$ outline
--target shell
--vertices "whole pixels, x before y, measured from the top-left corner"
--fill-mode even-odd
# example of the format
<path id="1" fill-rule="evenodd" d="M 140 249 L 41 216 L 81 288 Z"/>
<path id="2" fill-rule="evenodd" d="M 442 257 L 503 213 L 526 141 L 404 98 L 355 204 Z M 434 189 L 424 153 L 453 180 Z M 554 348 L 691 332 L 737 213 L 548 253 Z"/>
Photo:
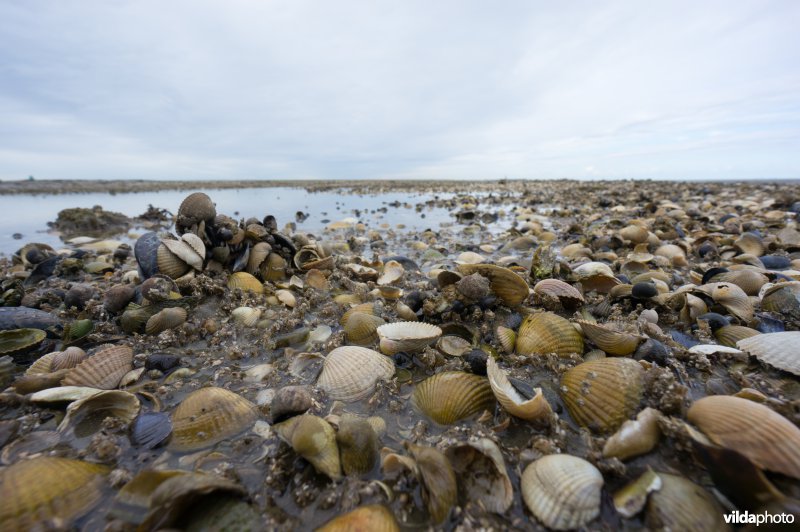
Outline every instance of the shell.
<path id="1" fill-rule="evenodd" d="M 71 346 L 60 352 L 56 353 L 52 360 L 51 371 L 57 371 L 63 369 L 70 369 L 75 367 L 84 360 L 86 359 L 87 355 L 84 350 L 78 347 Z"/>
<path id="2" fill-rule="evenodd" d="M 781 473 L 800 479 L 800 429 L 788 420 L 764 405 L 742 398 L 730 396 L 708 396 L 695 402 L 687 412 L 687 419 L 696 426 L 713 442 L 725 448 L 732 449 L 745 456 L 760 468 Z"/>
<path id="3" fill-rule="evenodd" d="M 188 395 L 178 406 L 172 414 L 173 434 L 169 447 L 173 451 L 181 452 L 192 451 L 205 448 L 232 437 L 251 427 L 258 418 L 258 413 L 255 405 L 233 392 L 219 387 L 205 387 L 197 390 Z"/>
<path id="4" fill-rule="evenodd" d="M 370 349 L 353 346 L 344 346 L 332 350 L 325 359 L 322 371 L 316 384 L 333 399 L 348 402 L 358 401 L 372 394 L 378 381 L 391 379 L 394 374 L 395 367 L 392 359 Z"/>
<path id="5" fill-rule="evenodd" d="M 619 233 L 622 238 L 637 244 L 643 243 L 647 241 L 650 232 L 644 227 L 637 225 L 628 225 L 620 230 Z"/>
<path id="6" fill-rule="evenodd" d="M 292 446 L 296 453 L 310 462 L 316 470 L 334 480 L 341 478 L 341 465 L 335 432 L 328 422 L 316 416 L 308 414 L 293 417 L 286 421 L 272 426 L 279 436 Z"/>
<path id="7" fill-rule="evenodd" d="M 519 275 L 513 271 L 507 268 L 499 266 L 487 264 L 459 264 L 457 267 L 458 271 L 464 275 L 470 275 L 476 273 L 489 279 L 492 292 L 500 298 L 507 306 L 514 307 L 521 305 L 529 296 L 530 289 L 526 281 Z"/>
<path id="8" fill-rule="evenodd" d="M 797 347 L 800 343 L 800 331 L 781 332 L 755 335 L 749 338 L 737 341 L 736 347 L 756 357 L 759 361 L 796 375 L 800 375 L 800 352 Z"/>
<path id="9" fill-rule="evenodd" d="M 661 481 L 661 488 L 650 495 L 646 508 L 645 521 L 648 530 L 678 530 L 690 532 L 721 531 L 730 530 L 723 519 L 723 510 L 712 494 L 700 486 L 680 476 L 659 472 L 657 474 Z"/>
<path id="10" fill-rule="evenodd" d="M 242 306 L 236 308 L 231 311 L 231 316 L 237 324 L 247 327 L 252 327 L 256 325 L 261 316 L 262 312 L 260 309 L 251 307 Z"/>
<path id="11" fill-rule="evenodd" d="M 485 262 L 486 258 L 476 252 L 468 251 L 460 253 L 454 262 L 457 264 L 479 264 Z"/>
<path id="12" fill-rule="evenodd" d="M 166 330 L 174 328 L 184 323 L 187 318 L 187 312 L 184 308 L 178 307 L 169 307 L 158 312 L 149 318 L 145 326 L 145 332 L 150 335 L 156 335 Z"/>
<path id="13" fill-rule="evenodd" d="M 764 245 L 760 237 L 753 233 L 747 232 L 741 234 L 734 242 L 734 246 L 740 250 L 743 254 L 750 254 L 759 257 L 763 255 L 765 251 Z"/>
<path id="14" fill-rule="evenodd" d="M 63 385 L 74 386 L 85 386 L 108 390 L 116 388 L 124 375 L 132 369 L 133 351 L 130 346 L 109 346 L 87 358 L 71 370 L 63 380 Z"/>
<path id="15" fill-rule="evenodd" d="M 613 496 L 614 506 L 618 513 L 624 517 L 630 518 L 641 512 L 647 502 L 649 494 L 660 489 L 662 485 L 662 481 L 658 475 L 648 468 L 644 473 L 637 478 L 615 492 Z"/>
<path id="16" fill-rule="evenodd" d="M 749 296 L 754 296 L 758 295 L 760 290 L 769 280 L 767 276 L 757 271 L 750 269 L 746 269 L 726 272 L 714 277 L 715 281 L 732 283 L 738 286 Z"/>
<path id="17" fill-rule="evenodd" d="M 168 276 L 173 279 L 177 279 L 187 273 L 191 267 L 183 260 L 173 252 L 170 248 L 173 244 L 167 244 L 167 242 L 174 242 L 176 248 L 181 244 L 177 241 L 166 241 L 165 239 L 157 249 L 157 264 L 158 272 Z"/>
<path id="18" fill-rule="evenodd" d="M 360 507 L 334 518 L 321 527 L 315 532 L 400 532 L 399 526 L 391 510 L 385 506 L 380 504 L 373 504 Z"/>
<path id="19" fill-rule="evenodd" d="M 340 320 L 340 325 L 345 328 L 350 317 L 354 314 L 359 313 L 363 313 L 371 315 L 375 315 L 375 303 L 360 303 L 362 304 L 355 305 L 348 309 L 342 316 Z"/>
<path id="20" fill-rule="evenodd" d="M 516 341 L 517 341 L 517 333 L 513 329 L 500 325 L 495 329 L 495 337 L 500 344 L 504 351 L 508 354 L 514 353 Z"/>
<path id="21" fill-rule="evenodd" d="M 513 488 L 500 450 L 496 444 L 487 438 L 482 438 L 474 442 L 466 442 L 451 446 L 446 450 L 446 454 L 459 481 L 459 488 L 467 501 L 478 501 L 488 511 L 500 514 L 507 512 L 513 501 Z"/>
<path id="22" fill-rule="evenodd" d="M 188 236 L 188 234 L 183 236 L 181 240 L 162 239 L 162 244 L 174 255 L 184 263 L 195 270 L 202 270 L 205 256 L 205 247 L 201 240 L 196 235 Z M 185 239 L 192 240 L 191 243 Z"/>
<path id="23" fill-rule="evenodd" d="M 268 257 L 271 251 L 271 246 L 265 242 L 257 242 L 251 249 L 245 269 L 246 272 L 254 276 L 259 274 L 261 265 Z"/>
<path id="24" fill-rule="evenodd" d="M 437 340 L 442 334 L 442 330 L 437 326 L 421 322 L 397 322 L 383 325 L 377 328 L 377 332 L 380 339 L 380 349 L 384 354 L 391 355 L 402 351 L 411 353 L 420 351 Z"/>
<path id="25" fill-rule="evenodd" d="M 700 291 L 712 297 L 714 301 L 724 306 L 731 314 L 744 321 L 748 322 L 753 319 L 754 313 L 753 305 L 745 292 L 739 287 L 731 283 L 709 283 L 696 288 Z"/>
<path id="26" fill-rule="evenodd" d="M 714 331 L 714 335 L 718 342 L 724 346 L 731 347 L 735 347 L 738 341 L 747 338 L 762 334 L 758 331 L 752 328 L 736 325 L 726 325 Z"/>
<path id="27" fill-rule="evenodd" d="M 72 459 L 53 457 L 40 457 L 21 461 L 1 471 L 0 476 L 0 521 L 3 529 L 9 531 L 41 529 L 44 522 L 56 518 L 65 525 L 88 512 L 101 500 L 104 477 L 108 472 L 108 467 Z"/>
<path id="28" fill-rule="evenodd" d="M 379 452 L 377 435 L 368 421 L 351 415 L 344 415 L 340 421 L 336 438 L 340 453 L 342 469 L 345 475 L 361 475 L 369 473 L 377 463 Z"/>
<path id="29" fill-rule="evenodd" d="M 139 400 L 132 394 L 124 391 L 113 390 L 109 391 L 103 391 L 94 395 L 75 401 L 68 406 L 65 416 L 58 428 L 60 432 L 70 431 L 78 438 L 90 436 L 101 429 L 104 418 L 112 417 L 117 419 L 126 425 L 132 422 L 136 417 L 140 408 Z"/>
<path id="30" fill-rule="evenodd" d="M 404 275 L 405 271 L 404 267 L 398 261 L 390 260 L 384 264 L 383 271 L 379 278 L 377 280 L 377 285 L 391 285 L 401 280 Z"/>
<path id="31" fill-rule="evenodd" d="M 49 373 L 40 373 L 20 376 L 14 380 L 13 385 L 17 393 L 22 395 L 35 392 L 49 388 L 58 387 L 70 369 L 65 369 Z M 11 357 L 3 357 L 7 360 Z M 14 368 L 12 364 L 11 372 Z"/>
<path id="32" fill-rule="evenodd" d="M 648 407 L 641 411 L 637 416 L 636 420 L 625 421 L 617 432 L 608 439 L 603 449 L 603 456 L 608 458 L 615 457 L 624 460 L 650 452 L 659 442 L 661 433 L 658 422 L 661 417 L 660 411 Z"/>
<path id="33" fill-rule="evenodd" d="M 587 262 L 573 269 L 572 272 L 576 280 L 580 282 L 585 291 L 596 291 L 599 293 L 606 293 L 615 286 L 622 283 L 614 276 L 612 269 L 606 264 L 601 262 Z"/>
<path id="34" fill-rule="evenodd" d="M 800 282 L 784 282 L 772 286 L 764 291 L 761 296 L 761 304 L 763 309 L 772 312 L 785 315 L 790 318 L 796 320 L 800 320 Z"/>
<path id="35" fill-rule="evenodd" d="M 610 355 L 621 356 L 626 356 L 632 354 L 636 349 L 643 338 L 640 336 L 625 332 L 612 329 L 611 328 L 586 321 L 580 320 L 578 322 L 587 338 L 591 340 L 596 346 Z"/>
<path id="36" fill-rule="evenodd" d="M 196 192 L 187 196 L 182 202 L 179 207 L 176 221 L 176 225 L 184 227 L 189 227 L 203 221 L 212 221 L 216 216 L 216 210 L 214 204 L 211 199 L 207 194 L 200 192 Z"/>
<path id="37" fill-rule="evenodd" d="M 281 303 L 290 308 L 294 308 L 297 304 L 297 300 L 294 294 L 290 290 L 283 289 L 275 291 L 275 295 L 276 297 Z"/>
<path id="38" fill-rule="evenodd" d="M 31 364 L 32 365 L 25 370 L 25 375 L 31 375 L 46 374 L 54 371 L 52 367 L 54 358 L 62 352 L 59 351 L 53 351 L 55 352 L 48 353 L 39 358 Z"/>
<path id="39" fill-rule="evenodd" d="M 405 304 L 400 301 L 398 301 L 395 306 L 395 310 L 398 317 L 405 321 L 418 321 L 416 314 L 409 306 Z"/>
<path id="40" fill-rule="evenodd" d="M 561 302 L 563 306 L 571 308 L 582 305 L 585 301 L 583 295 L 575 288 L 567 283 L 558 279 L 545 279 L 538 282 L 533 288 L 533 292 L 539 295 L 555 297 Z"/>
<path id="41" fill-rule="evenodd" d="M 638 409 L 643 390 L 644 371 L 638 362 L 627 358 L 604 358 L 583 363 L 565 372 L 561 380 L 561 395 L 572 417 L 579 425 L 587 427 L 594 432 L 603 433 L 615 430 Z"/>
<path id="42" fill-rule="evenodd" d="M 237 272 L 230 275 L 228 282 L 228 287 L 232 289 L 239 289 L 243 291 L 249 291 L 258 294 L 264 294 L 264 286 L 257 278 L 250 274 L 245 272 Z"/>
<path id="43" fill-rule="evenodd" d="M 360 345 L 366 345 L 374 343 L 378 339 L 377 328 L 385 324 L 385 321 L 380 317 L 369 314 L 357 312 L 349 316 L 344 329 L 347 341 L 350 343 Z"/>
<path id="44" fill-rule="evenodd" d="M 504 409 L 516 417 L 530 421 L 548 422 L 552 412 L 550 405 L 542 392 L 541 388 L 534 388 L 535 396 L 527 400 L 516 390 L 493 358 L 489 357 L 487 361 L 487 373 L 488 379 L 495 396 Z"/>
<path id="45" fill-rule="evenodd" d="M 451 335 L 445 335 L 440 337 L 436 344 L 437 349 L 444 354 L 451 356 L 461 357 L 472 349 L 472 345 L 471 342 L 459 336 Z"/>
<path id="46" fill-rule="evenodd" d="M 549 312 L 544 312 L 526 316 L 519 329 L 516 342 L 516 352 L 521 355 L 529 355 L 555 353 L 561 356 L 568 356 L 574 353 L 581 354 L 583 350 L 583 338 L 568 320 Z"/>
<path id="47" fill-rule="evenodd" d="M 601 491 L 604 483 L 602 475 L 594 466 L 585 460 L 574 456 L 557 454 L 545 456 L 527 466 L 521 478 L 521 486 L 522 496 L 528 509 L 547 527 L 557 530 L 565 530 L 583 527 L 599 515 L 601 502 Z"/>
<path id="48" fill-rule="evenodd" d="M 415 461 L 424 487 L 423 498 L 434 523 L 438 524 L 444 521 L 452 508 L 457 503 L 457 486 L 454 472 L 446 456 L 434 448 L 407 443 L 406 446 Z"/>
<path id="49" fill-rule="evenodd" d="M 131 443 L 146 449 L 151 449 L 157 447 L 166 441 L 172 432 L 172 423 L 169 415 L 164 412 L 148 412 L 146 413 L 141 413 L 134 421 L 131 427 Z"/>
<path id="50" fill-rule="evenodd" d="M 95 388 L 78 386 L 59 386 L 61 387 L 45 389 L 34 393 L 28 398 L 32 403 L 41 404 L 54 404 L 58 403 L 71 402 L 100 393 L 102 391 Z"/>
<path id="51" fill-rule="evenodd" d="M 414 389 L 411 400 L 413 406 L 425 415 L 437 423 L 444 425 L 448 425 L 473 415 L 485 409 L 492 409 L 494 402 L 494 396 L 490 385 L 487 379 L 473 374 L 457 371 L 446 371 L 432 376 L 419 383 Z"/>
<path id="52" fill-rule="evenodd" d="M 15 329 L 0 331 L 0 356 L 11 355 L 9 356 L 21 355 L 33 349 L 41 343 L 46 338 L 46 332 L 42 330 L 30 328 Z"/>

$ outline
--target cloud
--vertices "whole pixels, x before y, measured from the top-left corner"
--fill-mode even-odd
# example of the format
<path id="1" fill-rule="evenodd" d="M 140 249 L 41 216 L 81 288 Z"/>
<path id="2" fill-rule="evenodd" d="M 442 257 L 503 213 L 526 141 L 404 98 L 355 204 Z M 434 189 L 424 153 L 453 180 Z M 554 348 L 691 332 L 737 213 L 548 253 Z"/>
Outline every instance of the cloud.
<path id="1" fill-rule="evenodd" d="M 789 2 L 676 2 L 644 6 L 636 2 L 555 4 L 546 2 L 401 2 L 158 2 L 144 0 L 107 2 L 5 2 L 0 11 L 0 178 L 197 178 L 430 178 L 567 177 L 739 178 L 800 177 L 800 70 L 798 66 L 800 4 Z"/>

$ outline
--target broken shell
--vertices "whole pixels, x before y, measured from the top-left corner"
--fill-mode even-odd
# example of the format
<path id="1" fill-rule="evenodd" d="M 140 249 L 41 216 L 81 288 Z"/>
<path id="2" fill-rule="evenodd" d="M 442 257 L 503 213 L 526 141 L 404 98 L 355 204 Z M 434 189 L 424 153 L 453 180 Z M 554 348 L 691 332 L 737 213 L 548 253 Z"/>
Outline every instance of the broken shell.
<path id="1" fill-rule="evenodd" d="M 231 316 L 237 324 L 247 327 L 252 327 L 256 325 L 261 316 L 262 312 L 260 309 L 251 307 L 242 306 L 236 308 L 231 311 Z"/>
<path id="2" fill-rule="evenodd" d="M 516 352 L 521 355 L 531 355 L 553 353 L 563 356 L 568 356 L 575 353 L 579 354 L 583 353 L 583 337 L 568 320 L 550 312 L 544 312 L 526 316 L 518 332 L 516 342 Z"/>
<path id="3" fill-rule="evenodd" d="M 348 316 L 344 329 L 347 340 L 350 343 L 358 345 L 366 345 L 374 343 L 378 338 L 377 329 L 386 323 L 383 319 L 377 316 L 360 312 L 356 312 Z"/>
<path id="4" fill-rule="evenodd" d="M 317 385 L 322 389 L 333 399 L 348 402 L 358 401 L 372 394 L 378 381 L 391 379 L 394 374 L 395 367 L 392 359 L 370 349 L 356 346 L 344 346 L 332 350 L 325 358 L 323 368 L 318 380 Z"/>
<path id="5" fill-rule="evenodd" d="M 387 355 L 391 355 L 402 351 L 411 353 L 420 351 L 435 341 L 442 335 L 442 330 L 437 326 L 421 322 L 398 322 L 382 325 L 376 329 L 380 340 L 380 348 L 383 353 Z"/>
<path id="6" fill-rule="evenodd" d="M 380 276 L 377 280 L 377 285 L 389 285 L 395 283 L 401 279 L 405 272 L 404 267 L 399 262 L 392 260 L 385 263 L 382 274 Z"/>
<path id="7" fill-rule="evenodd" d="M 528 465 L 521 478 L 521 487 L 522 495 L 527 507 L 546 527 L 558 530 L 565 530 L 583 527 L 599 515 L 603 482 L 602 474 L 590 462 L 574 456 L 557 454 L 545 456 Z"/>
<path id="8" fill-rule="evenodd" d="M 457 486 L 454 472 L 446 456 L 435 448 L 406 443 L 407 448 L 415 460 L 424 489 L 423 496 L 434 523 L 438 524 L 444 521 L 457 500 Z"/>
<path id="9" fill-rule="evenodd" d="M 169 307 L 158 312 L 149 318 L 145 326 L 145 332 L 150 335 L 156 335 L 166 330 L 177 327 L 185 322 L 187 317 L 187 313 L 185 309 L 181 307 Z"/>
<path id="10" fill-rule="evenodd" d="M 289 308 L 293 308 L 297 305 L 297 301 L 295 296 L 290 290 L 282 289 L 276 291 L 275 295 L 279 301 Z"/>
<path id="11" fill-rule="evenodd" d="M 687 419 L 696 426 L 713 442 L 720 446 L 732 449 L 744 455 L 759 467 L 767 470 L 781 473 L 800 479 L 800 430 L 793 423 L 764 405 L 745 399 L 729 396 L 709 396 L 696 401 L 688 410 Z"/>
<path id="12" fill-rule="evenodd" d="M 237 394 L 223 388 L 213 387 L 205 387 L 197 390 L 188 395 L 178 406 L 172 414 L 173 434 L 169 447 L 172 451 L 181 452 L 199 450 L 241 433 L 252 426 L 258 417 L 256 406 Z"/>
<path id="13" fill-rule="evenodd" d="M 698 485 L 680 476 L 658 472 L 658 476 L 661 480 L 661 488 L 650 495 L 646 508 L 645 521 L 648 529 L 655 530 L 681 530 L 699 532 L 714 530 L 724 531 L 729 529 L 723 518 L 723 512 L 713 495 Z"/>
<path id="14" fill-rule="evenodd" d="M 65 458 L 44 456 L 28 460 L 24 460 L 0 471 L 0 523 L 4 530 L 27 530 L 42 529 L 43 523 L 55 519 L 67 526 L 75 519 L 87 513 L 101 500 L 104 477 L 109 471 L 106 466 Z"/>
<path id="15" fill-rule="evenodd" d="M 616 429 L 637 410 L 642 397 L 644 376 L 644 371 L 639 363 L 629 358 L 605 358 L 582 363 L 567 371 L 561 379 L 561 394 L 571 416 L 579 425 L 584 426 L 597 433 L 609 432 Z"/>
<path id="16" fill-rule="evenodd" d="M 565 308 L 575 308 L 581 305 L 585 302 L 582 294 L 575 288 L 567 283 L 558 279 L 545 279 L 538 282 L 533 288 L 533 292 L 538 295 L 554 297 L 558 299 Z"/>
<path id="17" fill-rule="evenodd" d="M 644 507 L 647 502 L 649 494 L 660 489 L 662 484 L 660 477 L 650 469 L 649 469 L 639 477 L 616 492 L 613 496 L 614 506 L 618 513 L 624 517 L 630 518 L 639 513 Z"/>
<path id="18" fill-rule="evenodd" d="M 467 442 L 451 446 L 446 450 L 446 454 L 459 481 L 459 486 L 467 501 L 478 501 L 487 511 L 502 514 L 509 509 L 513 501 L 513 488 L 500 450 L 496 444 L 487 438 L 482 438 L 474 442 Z"/>
<path id="19" fill-rule="evenodd" d="M 800 345 L 800 331 L 781 332 L 755 335 L 748 338 L 737 341 L 736 346 L 741 350 L 756 357 L 759 361 L 796 375 L 800 375 L 800 356 L 798 356 L 798 345 Z"/>
<path id="20" fill-rule="evenodd" d="M 78 438 L 90 436 L 100 430 L 104 419 L 108 417 L 116 418 L 125 425 L 131 423 L 139 412 L 140 404 L 135 395 L 124 391 L 112 390 L 110 391 L 103 391 L 94 395 L 75 401 L 68 406 L 65 417 L 57 429 L 61 432 L 70 431 Z"/>
<path id="21" fill-rule="evenodd" d="M 457 270 L 464 275 L 469 275 L 477 273 L 484 277 L 488 278 L 490 282 L 491 290 L 507 305 L 511 307 L 519 306 L 528 296 L 530 292 L 528 285 L 524 279 L 513 271 L 507 268 L 499 266 L 487 264 L 459 264 Z"/>
<path id="22" fill-rule="evenodd" d="M 0 356 L 8 355 L 13 357 L 21 355 L 33 349 L 41 343 L 46 338 L 46 332 L 42 330 L 30 328 L 20 328 L 0 331 Z"/>
<path id="23" fill-rule="evenodd" d="M 641 411 L 634 420 L 626 420 L 617 432 L 610 437 L 603 448 L 603 456 L 607 458 L 614 457 L 623 460 L 648 453 L 658 444 L 661 434 L 658 422 L 661 417 L 660 411 L 648 407 Z"/>
<path id="24" fill-rule="evenodd" d="M 495 396 L 504 409 L 516 417 L 530 421 L 548 422 L 552 411 L 550 406 L 543 394 L 541 388 L 534 388 L 535 394 L 533 398 L 526 400 L 513 386 L 503 371 L 491 356 L 487 360 L 487 373 L 488 379 Z"/>
<path id="25" fill-rule="evenodd" d="M 49 373 L 26 374 L 14 379 L 13 386 L 17 393 L 22 395 L 35 392 L 49 388 L 57 387 L 69 371 L 69 368 Z"/>
<path id="26" fill-rule="evenodd" d="M 30 395 L 29 399 L 32 403 L 39 404 L 47 404 L 68 403 L 102 392 L 96 388 L 77 386 L 60 386 L 60 387 L 41 390 Z"/>
<path id="27" fill-rule="evenodd" d="M 370 423 L 366 420 L 350 415 L 344 415 L 340 421 L 336 438 L 340 453 L 342 469 L 345 475 L 361 475 L 369 473 L 376 464 L 378 457 L 378 438 Z"/>
<path id="28" fill-rule="evenodd" d="M 87 358 L 71 370 L 63 380 L 63 385 L 80 386 L 85 386 L 108 390 L 116 388 L 124 375 L 132 369 L 133 351 L 129 346 L 110 346 Z"/>
<path id="29" fill-rule="evenodd" d="M 586 321 L 578 320 L 586 337 L 592 341 L 596 346 L 608 354 L 618 356 L 627 356 L 634 352 L 643 338 L 637 335 L 622 331 L 618 331 L 611 328 Z"/>
<path id="30" fill-rule="evenodd" d="M 334 480 L 341 478 L 341 469 L 339 453 L 334 430 L 327 421 L 311 414 L 303 414 L 273 426 L 278 435 L 292 447 L 296 453 L 311 463 L 317 471 Z"/>
<path id="31" fill-rule="evenodd" d="M 258 294 L 264 294 L 264 286 L 257 278 L 250 274 L 245 272 L 237 272 L 230 275 L 228 282 L 228 287 L 232 289 L 239 289 L 243 291 L 249 291 Z"/>
<path id="32" fill-rule="evenodd" d="M 491 387 L 487 379 L 473 374 L 457 371 L 446 371 L 432 376 L 419 383 L 415 388 L 411 398 L 412 406 L 437 423 L 444 425 L 448 425 L 482 411 L 493 407 L 494 397 Z"/>
<path id="33" fill-rule="evenodd" d="M 360 507 L 356 509 L 336 517 L 315 531 L 317 532 L 400 532 L 399 526 L 391 510 L 385 506 L 380 504 L 373 504 Z"/>

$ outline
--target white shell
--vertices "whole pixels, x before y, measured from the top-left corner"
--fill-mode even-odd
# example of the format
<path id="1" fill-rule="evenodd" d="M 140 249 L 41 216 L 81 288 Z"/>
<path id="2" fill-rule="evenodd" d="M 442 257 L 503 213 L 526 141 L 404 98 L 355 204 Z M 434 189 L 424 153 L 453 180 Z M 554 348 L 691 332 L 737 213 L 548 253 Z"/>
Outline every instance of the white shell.
<path id="1" fill-rule="evenodd" d="M 394 374 L 395 368 L 393 360 L 371 349 L 354 346 L 343 346 L 331 351 L 326 358 L 317 385 L 327 393 L 332 399 L 350 402 L 361 400 L 374 392 L 378 380 L 389 380 Z"/>
<path id="2" fill-rule="evenodd" d="M 377 330 L 380 340 L 380 347 L 382 352 L 388 355 L 391 355 L 401 351 L 410 352 L 420 351 L 432 343 L 442 335 L 442 330 L 437 326 L 421 322 L 397 322 L 380 326 Z"/>
<path id="3" fill-rule="evenodd" d="M 746 352 L 756 357 L 759 361 L 796 375 L 800 375 L 800 338 L 800 331 L 780 332 L 763 334 L 743 339 L 737 342 L 737 347 Z"/>
<path id="4" fill-rule="evenodd" d="M 528 400 L 521 396 L 510 382 L 503 371 L 491 356 L 487 360 L 487 376 L 495 396 L 504 409 L 514 416 L 530 421 L 548 421 L 552 410 L 540 388 L 535 388 L 535 396 Z"/>

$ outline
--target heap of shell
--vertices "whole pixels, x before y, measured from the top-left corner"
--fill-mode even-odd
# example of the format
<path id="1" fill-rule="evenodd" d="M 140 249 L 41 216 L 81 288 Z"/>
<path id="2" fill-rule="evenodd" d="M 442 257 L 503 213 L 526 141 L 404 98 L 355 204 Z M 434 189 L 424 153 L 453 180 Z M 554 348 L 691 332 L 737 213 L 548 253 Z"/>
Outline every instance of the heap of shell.
<path id="1" fill-rule="evenodd" d="M 317 234 L 304 234 L 272 217 L 237 219 L 220 213 L 206 193 L 191 193 L 178 207 L 172 231 L 142 233 L 132 246 L 113 240 L 74 239 L 64 250 L 32 242 L 0 263 L 0 379 L 2 386 L 0 424 L 0 529 L 13 530 L 47 527 L 120 530 L 201 528 L 371 530 L 432 527 L 439 530 L 635 529 L 709 530 L 728 528 L 723 514 L 738 511 L 797 514 L 800 488 L 800 236 L 796 189 L 779 186 L 674 185 L 667 198 L 658 184 L 497 184 L 497 193 L 440 199 L 453 213 L 454 223 L 422 232 L 369 226 L 352 219 L 334 222 Z"/>

